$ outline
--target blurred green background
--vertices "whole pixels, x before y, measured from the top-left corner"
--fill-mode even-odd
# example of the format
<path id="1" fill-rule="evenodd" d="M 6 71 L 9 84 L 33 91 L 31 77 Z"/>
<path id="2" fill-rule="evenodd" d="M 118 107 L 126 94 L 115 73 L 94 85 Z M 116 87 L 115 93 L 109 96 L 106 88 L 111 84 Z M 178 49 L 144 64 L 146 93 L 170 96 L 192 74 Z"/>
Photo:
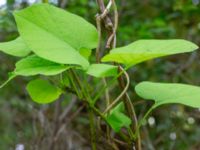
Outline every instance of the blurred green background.
<path id="1" fill-rule="evenodd" d="M 117 34 L 117 45 L 120 46 L 128 44 L 138 39 L 149 39 L 151 38 L 166 39 L 180 38 L 192 41 L 200 46 L 200 6 L 197 0 L 121 0 L 117 0 L 119 15 L 119 26 Z M 30 78 L 24 78 L 18 77 L 7 85 L 6 87 L 0 90 L 0 150 L 32 150 L 46 150 L 45 146 L 48 142 L 48 130 L 51 130 L 52 117 L 55 104 L 41 106 L 32 102 L 27 94 L 25 90 L 25 85 Z M 200 109 L 193 109 L 179 105 L 166 105 L 153 112 L 144 126 L 141 134 L 144 150 L 200 150 Z M 200 53 L 197 51 L 190 54 L 182 54 L 149 61 L 132 68 L 129 72 L 132 81 L 131 86 L 129 91 L 131 96 L 135 98 L 134 102 L 138 116 L 142 116 L 149 105 L 140 100 L 134 93 L 134 88 L 135 84 L 141 81 L 146 80 L 161 82 L 175 82 L 186 83 L 196 85 L 200 85 Z M 0 0 L 0 41 L 8 41 L 16 38 L 18 34 L 12 12 L 23 8 L 34 3 L 41 2 L 36 0 Z M 58 142 L 66 144 L 66 149 L 73 150 L 89 149 L 89 140 L 85 140 L 89 137 L 87 130 L 88 126 L 88 121 L 83 110 L 76 120 L 72 121 L 67 127 L 67 138 L 63 138 Z M 95 0 L 52 0 L 51 3 L 83 17 L 95 25 L 95 16 L 98 12 L 98 8 Z M 11 57 L 0 52 L 0 84 L 7 79 L 7 73 L 13 70 L 15 62 L 19 59 Z M 68 101 L 63 104 L 63 108 L 68 105 Z M 76 144 L 80 146 L 69 146 Z"/>

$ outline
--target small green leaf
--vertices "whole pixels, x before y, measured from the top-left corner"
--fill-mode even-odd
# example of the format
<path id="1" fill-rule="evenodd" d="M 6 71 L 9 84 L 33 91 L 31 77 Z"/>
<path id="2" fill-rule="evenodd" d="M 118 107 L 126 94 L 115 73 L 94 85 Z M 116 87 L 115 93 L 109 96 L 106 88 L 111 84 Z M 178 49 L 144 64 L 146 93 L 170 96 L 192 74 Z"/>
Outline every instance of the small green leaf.
<path id="1" fill-rule="evenodd" d="M 16 69 L 14 70 L 14 74 L 19 75 L 26 76 L 39 75 L 37 74 L 46 75 L 55 75 L 61 73 L 66 70 L 70 68 L 70 66 L 66 66 L 66 65 L 55 63 L 41 58 L 35 55 L 31 55 L 33 56 L 29 56 L 23 59 L 22 59 L 16 63 Z"/>
<path id="2" fill-rule="evenodd" d="M 1 51 L 5 53 L 10 55 L 19 57 L 23 57 L 27 55 L 31 52 L 30 50 L 21 38 L 22 37 L 19 37 L 15 39 L 15 40 L 7 42 L 0 43 L 0 51 Z"/>
<path id="3" fill-rule="evenodd" d="M 185 40 L 179 39 L 175 39 L 173 40 L 139 40 L 127 46 L 118 48 L 111 50 L 109 54 L 103 57 L 102 61 L 104 62 L 108 62 L 112 61 L 125 64 L 126 65 L 129 67 L 136 64 L 146 61 L 150 59 L 156 58 L 169 55 L 182 53 L 194 51 L 194 50 L 198 49 L 198 46 L 191 42 Z"/>
<path id="4" fill-rule="evenodd" d="M 56 87 L 51 84 L 46 80 L 37 79 L 37 80 L 30 81 L 27 86 L 26 88 L 29 94 L 33 101 L 41 104 L 45 104 L 50 103 L 58 99 L 61 94 L 62 93 L 60 89 Z"/>
<path id="5" fill-rule="evenodd" d="M 81 48 L 92 49 L 96 47 L 98 42 L 98 34 L 96 28 L 91 24 L 86 21 L 82 18 L 78 16 L 48 4 L 35 4 L 23 10 L 14 13 L 15 18 L 19 32 L 21 36 L 28 46 L 34 53 L 43 58 L 57 63 L 66 64 L 73 64 L 83 66 L 81 67 L 86 68 L 89 66 L 89 62 L 84 57 L 80 55 L 79 51 Z"/>
<path id="6" fill-rule="evenodd" d="M 117 66 L 110 65 L 106 64 L 94 64 L 90 65 L 86 73 L 93 76 L 100 78 L 101 77 L 115 76 L 119 73 L 118 72 Z"/>
<path id="7" fill-rule="evenodd" d="M 157 83 L 149 82 L 145 81 L 147 82 L 142 82 L 138 84 L 135 88 L 137 94 L 143 98 L 145 99 L 154 100 L 155 102 L 155 107 L 156 107 L 163 104 L 172 103 L 176 103 L 185 105 L 190 106 L 196 108 L 200 108 L 200 87 L 190 85 L 174 83 Z"/>
<path id="8" fill-rule="evenodd" d="M 88 60 L 91 55 L 92 51 L 91 49 L 81 48 L 79 51 L 79 52 L 82 56 Z"/>
<path id="9" fill-rule="evenodd" d="M 122 127 L 124 127 L 128 128 L 130 126 L 131 122 L 130 118 L 125 115 L 124 112 L 124 105 L 125 104 L 121 103 L 119 104 L 114 108 L 110 111 L 110 112 L 106 117 L 106 119 L 109 124 L 115 132 L 119 132 Z"/>

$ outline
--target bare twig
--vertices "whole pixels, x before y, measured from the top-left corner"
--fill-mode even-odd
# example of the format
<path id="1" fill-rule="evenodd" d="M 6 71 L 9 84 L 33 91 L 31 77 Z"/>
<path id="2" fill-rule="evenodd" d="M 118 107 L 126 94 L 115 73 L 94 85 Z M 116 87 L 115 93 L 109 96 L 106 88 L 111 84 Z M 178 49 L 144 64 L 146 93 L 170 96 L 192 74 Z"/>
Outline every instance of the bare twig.
<path id="1" fill-rule="evenodd" d="M 59 115 L 60 117 L 61 109 L 61 99 L 59 100 L 57 100 L 55 104 L 54 120 L 54 124 L 53 133 L 51 139 L 51 143 L 49 147 L 49 150 L 54 150 L 55 148 L 56 139 L 55 138 L 57 132 L 60 126 Z"/>
<path id="2" fill-rule="evenodd" d="M 106 48 L 115 48 L 116 46 L 116 33 L 118 26 L 118 12 L 115 0 L 109 0 L 112 1 L 113 6 L 114 10 L 114 24 L 112 30 L 112 34 L 110 36 L 107 41 Z"/>
<path id="3" fill-rule="evenodd" d="M 96 19 L 97 28 L 98 34 L 98 44 L 96 50 L 96 62 L 99 63 L 100 63 L 100 50 L 102 37 L 101 30 L 101 18 L 99 14 L 97 14 Z"/>
<path id="4" fill-rule="evenodd" d="M 67 6 L 68 2 L 68 0 L 59 0 L 58 2 L 58 6 L 61 8 L 65 8 Z"/>
<path id="5" fill-rule="evenodd" d="M 59 118 L 59 120 L 61 123 L 72 109 L 74 105 L 75 105 L 77 101 L 77 97 L 73 96 L 75 97 L 72 97 L 70 104 L 68 105 L 62 113 Z"/>
<path id="6" fill-rule="evenodd" d="M 57 140 L 61 133 L 65 130 L 67 123 L 71 122 L 75 117 L 76 119 L 76 117 L 81 111 L 85 106 L 86 105 L 83 105 L 77 109 L 76 112 L 73 113 L 68 119 L 64 118 L 62 119 L 65 119 L 62 121 L 64 121 L 62 124 L 56 134 L 54 139 Z M 65 122 L 64 120 L 67 120 Z"/>
<path id="7" fill-rule="evenodd" d="M 107 30 L 111 30 L 113 27 L 113 25 L 111 19 L 110 20 L 109 16 L 106 15 L 105 17 L 102 17 L 104 22 L 104 24 Z M 107 14 L 104 12 L 109 12 L 104 10 L 107 8 L 105 8 L 104 1 L 102 0 L 97 0 L 98 5 L 100 9 L 101 14 L 105 14 L 103 15 Z"/>
<path id="8" fill-rule="evenodd" d="M 96 19 L 97 29 L 99 37 L 98 45 L 96 51 L 96 62 L 99 63 L 100 63 L 100 49 L 101 45 L 102 35 L 101 23 L 102 19 L 110 19 L 107 16 L 107 15 L 112 4 L 111 1 L 109 3 L 106 8 L 105 10 L 104 3 L 101 2 L 103 1 L 99 1 L 99 3 L 101 3 L 100 9 L 104 11 L 102 13 L 101 15 L 97 15 Z M 106 106 L 107 108 L 110 104 L 109 90 L 107 88 L 105 91 Z M 108 141 L 111 141 L 110 133 L 110 129 L 108 125 L 106 128 L 107 138 L 108 136 Z M 99 130 L 101 131 L 100 125 L 101 121 L 101 118 L 98 118 L 97 125 Z M 107 83 L 105 78 L 102 79 L 104 86 L 107 86 Z"/>

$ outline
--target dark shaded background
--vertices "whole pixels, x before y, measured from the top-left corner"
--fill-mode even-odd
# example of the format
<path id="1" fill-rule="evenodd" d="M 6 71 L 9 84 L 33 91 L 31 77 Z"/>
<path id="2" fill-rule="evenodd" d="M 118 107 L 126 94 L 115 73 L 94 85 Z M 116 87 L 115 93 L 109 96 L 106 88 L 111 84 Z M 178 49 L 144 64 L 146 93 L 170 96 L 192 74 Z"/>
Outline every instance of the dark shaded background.
<path id="1" fill-rule="evenodd" d="M 117 0 L 119 15 L 119 27 L 117 35 L 117 46 L 125 45 L 138 39 L 147 39 L 151 38 L 166 39 L 181 38 L 189 40 L 200 45 L 200 6 L 197 0 L 122 0 Z M 26 150 L 46 150 L 49 143 L 52 137 L 52 131 L 55 125 L 54 114 L 55 104 L 43 105 L 43 106 L 33 103 L 30 99 L 25 90 L 25 85 L 31 78 L 26 78 L 18 77 L 7 85 L 6 87 L 0 90 L 0 150 L 13 150 L 24 146 Z M 143 144 L 144 150 L 200 150 L 200 109 L 194 109 L 180 105 L 167 105 L 161 107 L 152 113 L 146 124 L 143 128 L 142 133 Z M 135 84 L 141 81 L 146 80 L 161 82 L 175 82 L 186 83 L 196 85 L 200 85 L 200 53 L 198 51 L 188 54 L 184 54 L 167 57 L 146 62 L 136 66 L 129 71 L 131 79 L 130 95 L 136 98 L 134 102 L 138 116 L 142 116 L 149 105 L 134 94 L 134 88 Z M 63 132 L 57 141 L 58 145 L 57 150 L 85 150 L 89 149 L 89 143 L 88 122 L 86 113 L 83 109 L 76 118 L 69 119 Z M 13 39 L 18 36 L 12 12 L 17 9 L 21 9 L 29 5 L 26 0 L 16 1 L 12 0 L 8 0 L 5 5 L 0 6 L 0 41 L 8 41 Z M 52 3 L 71 12 L 78 14 L 94 24 L 95 24 L 95 16 L 98 10 L 95 0 L 59 0 Z M 7 72 L 13 71 L 15 62 L 19 59 L 0 53 L 0 84 L 7 79 Z M 71 102 L 72 96 L 69 94 L 64 96 L 65 101 L 62 104 L 61 110 L 68 108 L 72 111 L 67 115 L 71 116 L 78 109 L 81 104 L 75 100 L 76 105 Z M 99 149 L 109 149 L 109 145 L 99 143 Z M 118 92 L 117 88 L 113 95 Z"/>

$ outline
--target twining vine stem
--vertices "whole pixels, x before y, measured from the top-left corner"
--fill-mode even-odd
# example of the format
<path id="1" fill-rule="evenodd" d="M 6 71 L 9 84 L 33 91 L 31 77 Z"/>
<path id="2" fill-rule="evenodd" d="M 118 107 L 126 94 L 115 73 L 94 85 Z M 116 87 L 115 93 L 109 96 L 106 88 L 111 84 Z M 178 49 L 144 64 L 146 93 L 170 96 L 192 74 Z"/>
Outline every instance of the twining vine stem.
<path id="1" fill-rule="evenodd" d="M 128 75 L 126 71 L 120 66 L 120 67 L 122 70 L 126 78 L 127 82 L 125 87 L 118 97 L 109 105 L 103 113 L 105 115 L 107 113 L 119 103 L 121 99 L 127 91 L 130 83 L 130 80 Z"/>
<path id="2" fill-rule="evenodd" d="M 128 88 L 129 82 L 129 77 L 127 73 L 125 71 L 124 75 L 125 73 L 128 85 L 124 85 L 124 82 L 123 77 L 119 76 L 118 81 L 119 85 L 123 90 L 113 103 L 110 104 L 106 109 L 103 114 L 106 114 L 110 110 L 119 102 L 120 102 L 121 97 L 124 96 L 125 100 L 124 99 L 125 106 L 127 109 L 128 113 L 131 118 L 133 122 L 133 127 L 131 131 L 136 131 L 137 125 L 137 119 L 135 111 L 133 105 L 127 92 Z M 112 28 L 112 33 L 110 34 L 110 30 L 107 30 L 110 35 L 108 39 L 107 41 L 106 48 L 115 48 L 116 46 L 116 32 L 118 25 L 118 13 L 117 6 L 115 2 L 115 0 L 110 0 L 106 8 L 105 9 L 104 1 L 102 0 L 97 0 L 97 2 L 100 8 L 103 17 L 100 18 L 104 19 L 105 28 L 107 25 L 107 21 L 112 19 L 107 19 L 109 18 L 107 15 L 112 4 L 114 11 L 114 20 Z M 141 150 L 141 143 L 139 134 L 138 132 L 138 137 L 136 140 L 136 146 L 135 146 L 137 150 Z M 119 69 L 119 73 L 123 68 L 120 65 L 118 65 Z M 99 48 L 97 53 L 99 53 L 100 49 Z M 99 26 L 100 23 L 96 25 Z M 101 32 L 101 30 L 97 30 L 100 32 Z"/>

